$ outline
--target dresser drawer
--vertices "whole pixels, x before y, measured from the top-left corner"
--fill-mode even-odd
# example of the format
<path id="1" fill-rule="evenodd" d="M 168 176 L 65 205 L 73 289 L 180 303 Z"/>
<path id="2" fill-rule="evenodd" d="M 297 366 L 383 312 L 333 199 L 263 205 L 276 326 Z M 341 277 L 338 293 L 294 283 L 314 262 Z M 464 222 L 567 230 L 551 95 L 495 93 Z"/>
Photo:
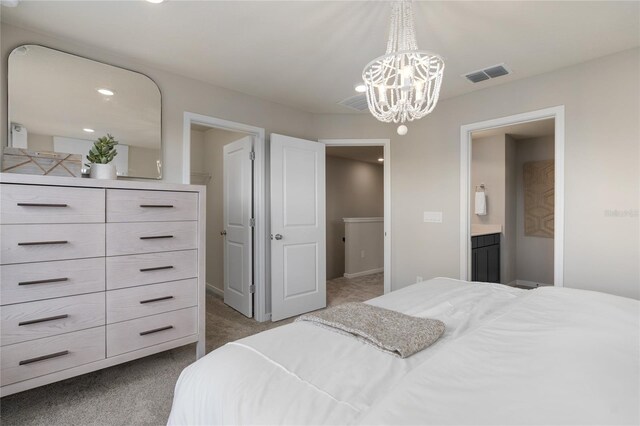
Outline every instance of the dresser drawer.
<path id="1" fill-rule="evenodd" d="M 197 248 L 197 228 L 198 222 L 159 222 L 137 223 L 108 223 L 106 231 L 107 256 L 136 254 L 193 249 Z"/>
<path id="2" fill-rule="evenodd" d="M 131 190 L 109 189 L 107 193 L 107 222 L 137 222 L 160 221 L 197 221 L 198 209 L 198 197 L 197 193 L 164 191 Z"/>
<path id="3" fill-rule="evenodd" d="M 1 381 L 2 386 L 52 373 L 100 360 L 105 359 L 105 326 L 74 332 L 38 340 L 7 346 L 0 348 L 0 359 Z"/>
<path id="4" fill-rule="evenodd" d="M 107 289 L 115 289 L 192 278 L 197 276 L 197 250 L 186 250 L 181 251 L 110 257 L 106 258 Z"/>
<path id="5" fill-rule="evenodd" d="M 1 184 L 0 189 L 0 224 L 57 223 L 99 223 L 105 221 L 105 189 L 44 186 L 9 184 Z"/>
<path id="6" fill-rule="evenodd" d="M 91 258 L 87 259 L 7 265 L 0 266 L 0 304 L 4 305 L 25 302 L 96 292 L 105 290 L 105 258 Z"/>
<path id="7" fill-rule="evenodd" d="M 192 279 L 134 287 L 124 289 L 108 291 L 106 297 L 106 311 L 107 323 L 109 324 L 191 307 L 197 305 L 198 298 L 197 289 L 197 279 Z"/>
<path id="8" fill-rule="evenodd" d="M 9 305 L 0 307 L 0 340 L 2 346 L 10 345 L 22 342 L 98 326 L 105 324 L 105 296 L 104 292 Z"/>
<path id="9" fill-rule="evenodd" d="M 107 325 L 107 357 L 110 357 L 192 335 L 197 333 L 197 308 L 193 307 L 118 323 Z"/>
<path id="10" fill-rule="evenodd" d="M 2 236 L 0 244 L 0 264 L 8 264 L 82 258 L 105 256 L 105 241 L 104 224 L 57 224 L 55 225 L 0 225 L 0 232 Z"/>

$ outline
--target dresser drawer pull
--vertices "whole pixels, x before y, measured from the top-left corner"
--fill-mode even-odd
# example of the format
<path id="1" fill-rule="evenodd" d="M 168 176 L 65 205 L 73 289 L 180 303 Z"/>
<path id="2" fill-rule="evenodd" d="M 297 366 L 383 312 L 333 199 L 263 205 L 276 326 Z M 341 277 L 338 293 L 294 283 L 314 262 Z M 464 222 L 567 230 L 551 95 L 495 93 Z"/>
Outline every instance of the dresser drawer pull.
<path id="1" fill-rule="evenodd" d="M 162 267 L 157 267 L 145 268 L 138 270 L 141 272 L 147 272 L 161 270 L 173 269 L 175 267 L 173 266 L 160 266 Z"/>
<path id="2" fill-rule="evenodd" d="M 49 317 L 38 319 L 19 322 L 19 326 L 29 325 L 39 323 L 51 321 L 55 320 L 68 318 L 69 314 L 62 314 L 64 315 L 60 315 Z"/>
<path id="3" fill-rule="evenodd" d="M 175 206 L 171 205 L 153 205 L 143 204 L 139 206 L 142 208 L 172 208 Z"/>
<path id="4" fill-rule="evenodd" d="M 138 333 L 141 335 L 139 336 L 142 336 L 159 332 L 171 329 L 173 329 L 173 326 L 171 325 L 169 326 L 167 326 L 159 328 L 146 331 Z"/>
<path id="5" fill-rule="evenodd" d="M 58 352 L 42 356 L 29 359 L 25 360 L 19 362 L 19 365 L 24 365 L 33 363 L 45 360 L 62 356 L 70 354 L 69 353 L 68 349 L 64 351 Z"/>
<path id="6" fill-rule="evenodd" d="M 152 236 L 140 237 L 141 240 L 160 239 L 164 239 L 171 238 L 175 237 L 172 235 L 164 235 L 162 236 Z"/>
<path id="7" fill-rule="evenodd" d="M 161 301 L 173 299 L 175 297 L 171 296 L 164 296 L 166 297 L 162 297 L 151 299 L 140 301 L 140 304 L 144 304 L 149 303 Z"/>
<path id="8" fill-rule="evenodd" d="M 66 204 L 61 204 L 41 203 L 17 203 L 17 206 L 32 207 L 68 207 L 68 205 Z"/>
<path id="9" fill-rule="evenodd" d="M 68 281 L 70 279 L 65 277 L 66 278 L 57 278 L 40 280 L 28 281 L 19 282 L 18 285 L 28 285 L 39 284 L 52 283 Z"/>
<path id="10" fill-rule="evenodd" d="M 24 242 L 18 243 L 18 246 L 24 246 L 43 245 L 53 245 L 66 244 L 69 242 L 65 240 L 60 240 L 58 241 L 51 241 L 31 242 Z"/>

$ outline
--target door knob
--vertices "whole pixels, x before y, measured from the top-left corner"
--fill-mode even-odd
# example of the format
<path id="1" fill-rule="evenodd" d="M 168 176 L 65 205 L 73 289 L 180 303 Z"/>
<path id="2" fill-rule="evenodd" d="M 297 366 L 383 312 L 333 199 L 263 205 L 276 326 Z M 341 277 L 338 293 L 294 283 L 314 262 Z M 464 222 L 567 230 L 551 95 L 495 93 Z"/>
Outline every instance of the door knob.
<path id="1" fill-rule="evenodd" d="M 227 234 L 226 230 L 224 230 L 220 232 L 221 237 L 222 236 L 225 236 Z"/>
<path id="2" fill-rule="evenodd" d="M 282 240 L 283 238 L 284 237 L 280 234 L 276 234 L 275 237 L 276 240 Z"/>

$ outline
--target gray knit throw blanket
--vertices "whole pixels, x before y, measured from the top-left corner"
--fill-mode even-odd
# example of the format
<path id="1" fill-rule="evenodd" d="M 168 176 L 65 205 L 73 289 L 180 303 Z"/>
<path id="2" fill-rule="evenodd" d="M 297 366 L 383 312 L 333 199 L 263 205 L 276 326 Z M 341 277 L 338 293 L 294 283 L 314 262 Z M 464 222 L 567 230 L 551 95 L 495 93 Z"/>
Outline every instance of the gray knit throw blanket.
<path id="1" fill-rule="evenodd" d="M 445 324 L 439 320 L 415 317 L 390 310 L 362 303 L 346 303 L 334 307 L 300 316 L 295 321 L 305 321 L 355 338 L 380 350 L 402 358 L 408 357 L 432 345 L 445 332 Z"/>

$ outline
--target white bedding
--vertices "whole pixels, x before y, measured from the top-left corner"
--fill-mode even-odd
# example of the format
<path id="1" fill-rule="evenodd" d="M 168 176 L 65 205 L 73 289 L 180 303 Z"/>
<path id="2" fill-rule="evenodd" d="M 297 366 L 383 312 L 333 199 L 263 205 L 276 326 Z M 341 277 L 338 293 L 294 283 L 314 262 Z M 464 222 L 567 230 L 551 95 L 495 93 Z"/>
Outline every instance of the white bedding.
<path id="1" fill-rule="evenodd" d="M 367 302 L 415 316 L 441 319 L 447 328 L 442 338 L 424 351 L 405 359 L 388 355 L 354 339 L 305 322 L 289 324 L 223 346 L 186 368 L 177 382 L 169 425 L 239 424 L 546 424 L 640 424 L 640 303 L 635 300 L 594 292 L 556 288 L 521 290 L 494 284 L 475 283 L 439 278 L 410 286 Z"/>

